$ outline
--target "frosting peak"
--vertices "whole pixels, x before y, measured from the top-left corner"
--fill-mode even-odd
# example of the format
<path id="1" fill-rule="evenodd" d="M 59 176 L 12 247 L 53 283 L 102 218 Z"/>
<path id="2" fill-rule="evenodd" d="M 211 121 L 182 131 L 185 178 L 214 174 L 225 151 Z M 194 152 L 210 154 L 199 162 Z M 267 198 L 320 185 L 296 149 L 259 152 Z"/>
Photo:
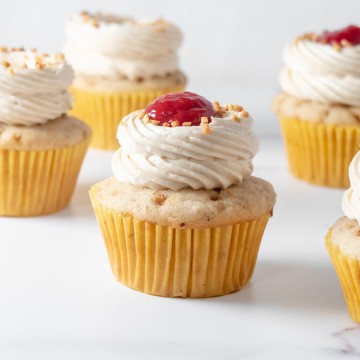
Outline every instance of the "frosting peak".
<path id="1" fill-rule="evenodd" d="M 79 74 L 107 77 L 113 76 L 132 80 L 145 79 L 157 76 L 165 76 L 178 71 L 178 61 L 176 52 L 182 41 L 182 37 L 178 28 L 162 19 L 152 20 L 136 20 L 129 18 L 100 14 L 93 15 L 83 13 L 69 20 L 66 26 L 67 41 L 65 45 L 65 54 L 70 63 Z"/>
<path id="2" fill-rule="evenodd" d="M 50 120 L 55 119 L 68 111 L 71 107 L 71 96 L 67 90 L 73 79 L 73 72 L 70 66 L 64 62 L 64 57 L 60 54 L 39 54 L 35 52 L 26 52 L 22 49 L 8 50 L 5 48 L 1 48 L 0 55 L 0 123 L 12 125 L 22 125 L 29 126 L 38 124 L 42 124 Z"/>
<path id="3" fill-rule="evenodd" d="M 286 67 L 281 73 L 280 78 L 280 83 L 283 90 L 287 93 L 297 98 L 321 102 L 327 104 L 342 104 L 352 106 L 360 106 L 360 45 L 352 45 L 347 42 L 342 42 L 340 46 L 337 42 L 329 44 L 321 40 L 321 36 L 314 34 L 307 34 L 286 45 L 283 56 Z"/>
<path id="4" fill-rule="evenodd" d="M 252 160 L 258 150 L 258 139 L 251 129 L 253 121 L 247 113 L 243 111 L 229 110 L 228 106 L 221 115 L 211 116 L 211 122 L 197 126 L 178 126 L 174 127 L 162 126 L 142 119 L 143 111 L 137 111 L 125 117 L 121 122 L 118 129 L 118 137 L 121 147 L 113 156 L 112 165 L 115 177 L 122 182 L 144 187 L 159 189 L 166 188 L 177 190 L 188 187 L 195 189 L 211 189 L 218 188 L 227 189 L 230 185 L 241 183 L 243 179 L 251 175 L 253 169 Z"/>
<path id="5" fill-rule="evenodd" d="M 358 152 L 350 163 L 349 170 L 350 188 L 344 193 L 342 201 L 342 208 L 345 215 L 350 219 L 356 219 L 360 226 L 360 152 Z"/>

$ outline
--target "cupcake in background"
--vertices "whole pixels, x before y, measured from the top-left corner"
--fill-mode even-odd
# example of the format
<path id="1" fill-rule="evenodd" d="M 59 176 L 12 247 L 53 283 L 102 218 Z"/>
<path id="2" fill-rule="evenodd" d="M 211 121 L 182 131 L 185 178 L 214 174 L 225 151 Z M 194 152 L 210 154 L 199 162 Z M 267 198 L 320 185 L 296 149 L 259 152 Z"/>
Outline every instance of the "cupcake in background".
<path id="1" fill-rule="evenodd" d="M 125 117 L 119 125 L 118 136 L 121 147 L 114 154 L 112 164 L 114 176 L 94 185 L 89 192 L 97 219 L 104 238 L 112 269 L 117 280 L 134 289 L 148 294 L 171 297 L 208 297 L 228 294 L 245 286 L 252 276 L 255 266 L 261 239 L 274 205 L 276 196 L 270 182 L 251 176 L 253 168 L 252 160 L 258 149 L 258 140 L 252 129 L 253 120 L 241 106 L 213 104 L 197 94 L 187 92 L 162 95 L 143 110 L 136 111 Z"/>
<path id="2" fill-rule="evenodd" d="M 66 26 L 67 40 L 65 46 L 65 54 L 66 58 L 75 70 L 75 79 L 72 91 L 75 102 L 72 114 L 88 123 L 94 131 L 91 145 L 96 148 L 107 149 L 115 149 L 119 146 L 115 136 L 119 122 L 123 117 L 133 111 L 143 107 L 163 93 L 183 91 L 186 81 L 185 75 L 179 70 L 177 51 L 182 41 L 182 36 L 180 30 L 169 22 L 162 20 L 140 20 L 100 14 L 91 15 L 87 13 L 82 13 L 69 20 Z"/>
<path id="3" fill-rule="evenodd" d="M 350 188 L 345 192 L 342 202 L 342 208 L 345 216 L 339 219 L 329 231 L 326 237 L 326 245 L 340 282 L 342 288 L 349 312 L 354 321 L 360 323 L 360 152 L 358 152 L 352 161 L 349 168 Z"/>
<path id="4" fill-rule="evenodd" d="M 279 117 L 288 157 L 290 172 L 297 177 L 314 184 L 332 187 L 345 187 L 349 186 L 347 171 L 351 160 L 358 150 L 360 139 L 360 28 L 356 26 L 350 26 L 341 30 L 319 34 L 312 33 L 301 36 L 285 47 L 284 54 L 285 67 L 280 76 L 280 83 L 284 92 L 277 96 L 273 103 L 273 110 Z"/>
<path id="5" fill-rule="evenodd" d="M 31 216 L 52 213 L 60 210 L 67 206 L 71 199 L 79 171 L 89 143 L 91 131 L 87 125 L 76 119 L 65 114 L 71 107 L 71 96 L 68 90 L 73 78 L 73 72 L 70 66 L 65 62 L 63 54 L 39 54 L 34 51 L 26 52 L 22 49 L 11 49 L 1 48 L 0 57 L 0 216 Z"/>

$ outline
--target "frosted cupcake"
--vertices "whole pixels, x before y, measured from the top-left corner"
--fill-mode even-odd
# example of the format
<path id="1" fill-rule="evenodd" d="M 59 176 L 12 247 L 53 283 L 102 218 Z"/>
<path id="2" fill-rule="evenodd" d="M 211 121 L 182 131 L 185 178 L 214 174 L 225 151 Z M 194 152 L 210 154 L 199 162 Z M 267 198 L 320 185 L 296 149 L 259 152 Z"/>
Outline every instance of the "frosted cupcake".
<path id="1" fill-rule="evenodd" d="M 347 171 L 351 160 L 357 151 L 360 138 L 360 27 L 350 26 L 342 30 L 317 34 L 305 34 L 286 46 L 284 53 L 284 59 L 286 67 L 282 72 L 280 78 L 280 83 L 284 93 L 280 94 L 273 102 L 273 109 L 279 117 L 288 157 L 290 172 L 299 178 L 315 184 L 333 187 L 345 187 L 349 185 Z"/>
<path id="2" fill-rule="evenodd" d="M 90 196 L 105 242 L 113 272 L 117 280 L 130 287 L 149 294 L 172 297 L 206 297 L 224 295 L 240 289 L 248 282 L 253 273 L 262 236 L 275 202 L 275 194 L 271 184 L 266 181 L 252 176 L 252 159 L 258 150 L 258 140 L 252 130 L 252 119 L 241 106 L 212 104 L 201 96 L 187 92 L 161 96 L 143 110 L 136 111 L 125 117 L 119 125 L 118 136 L 121 147 L 113 156 L 112 165 L 114 176 L 93 186 L 90 191 Z"/>
<path id="3" fill-rule="evenodd" d="M 326 245 L 331 258 L 340 281 L 349 312 L 353 320 L 360 323 L 360 152 L 358 152 L 352 161 L 349 169 L 350 187 L 343 196 L 342 207 L 345 216 L 339 219 L 329 231 L 326 238 Z"/>
<path id="4" fill-rule="evenodd" d="M 65 61 L 63 55 L 56 55 L 38 54 L 34 52 L 25 52 L 21 49 L 8 50 L 2 47 L 0 55 L 0 216 L 31 216 L 52 213 L 60 210 L 67 206 L 70 201 L 76 182 L 79 171 L 90 140 L 90 130 L 88 126 L 75 118 L 67 116 L 66 112 L 71 108 L 71 96 L 67 90 L 73 79 L 73 71 Z"/>
<path id="5" fill-rule="evenodd" d="M 143 107 L 160 95 L 169 92 L 182 91 L 186 81 L 185 77 L 179 69 L 177 52 L 182 40 L 182 35 L 177 27 L 163 20 L 137 20 L 101 14 L 91 15 L 86 12 L 72 18 L 66 25 L 67 41 L 65 45 L 65 56 L 75 70 L 76 74 L 74 85 L 72 89 L 75 101 L 72 114 L 87 122 L 94 131 L 91 145 L 98 148 L 107 149 L 115 149 L 119 146 L 116 137 L 117 128 L 121 118 L 133 111 Z"/>

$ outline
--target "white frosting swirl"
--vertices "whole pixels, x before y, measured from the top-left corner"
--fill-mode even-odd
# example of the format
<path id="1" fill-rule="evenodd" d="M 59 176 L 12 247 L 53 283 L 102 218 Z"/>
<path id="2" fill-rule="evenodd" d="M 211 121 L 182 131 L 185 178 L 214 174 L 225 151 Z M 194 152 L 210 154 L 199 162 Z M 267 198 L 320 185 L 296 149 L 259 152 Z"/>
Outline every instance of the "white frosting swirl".
<path id="1" fill-rule="evenodd" d="M 237 112 L 229 111 L 221 118 L 213 117 L 209 126 L 211 130 L 211 134 L 205 134 L 200 126 L 181 126 L 173 128 L 145 124 L 138 116 L 139 112 L 134 112 L 123 119 L 118 129 L 118 137 L 121 147 L 114 155 L 112 161 L 113 172 L 116 178 L 122 182 L 157 189 L 166 188 L 177 190 L 187 187 L 194 189 L 228 188 L 231 184 L 240 184 L 244 178 L 250 176 L 253 168 L 252 159 L 258 150 L 258 139 L 251 129 L 253 121 L 250 117 L 242 118 L 239 124 L 230 118 L 234 114 L 241 116 Z"/>
<path id="2" fill-rule="evenodd" d="M 45 123 L 50 120 L 55 119 L 68 111 L 72 106 L 71 96 L 67 89 L 71 83 L 73 78 L 73 72 L 70 66 L 57 56 L 53 55 L 41 56 L 32 52 L 15 51 L 11 52 L 0 52 L 0 123 L 4 123 L 10 125 L 23 125 L 28 126 Z"/>
<path id="3" fill-rule="evenodd" d="M 349 170 L 350 187 L 346 191 L 343 196 L 342 203 L 342 208 L 345 215 L 350 219 L 356 219 L 360 226 L 360 152 L 358 152 L 350 163 Z"/>
<path id="4" fill-rule="evenodd" d="M 343 48 L 339 51 L 335 50 L 331 45 L 319 43 L 315 41 L 307 40 L 296 41 L 286 46 L 283 55 L 286 68 L 281 72 L 280 79 L 280 83 L 283 90 L 289 94 L 298 98 L 311 100 L 329 104 L 341 104 L 353 106 L 360 106 L 360 46 L 352 46 Z"/>
<path id="5" fill-rule="evenodd" d="M 164 76 L 179 71 L 177 52 L 182 40 L 181 33 L 177 27 L 161 20 L 155 21 L 136 21 L 132 19 L 109 16 L 98 14 L 92 17 L 76 16 L 69 21 L 66 26 L 67 41 L 65 45 L 65 56 L 77 73 L 82 74 L 103 77 L 123 77 L 133 80 L 142 78 L 146 79 L 156 76 Z M 95 20 L 97 26 L 93 25 Z"/>

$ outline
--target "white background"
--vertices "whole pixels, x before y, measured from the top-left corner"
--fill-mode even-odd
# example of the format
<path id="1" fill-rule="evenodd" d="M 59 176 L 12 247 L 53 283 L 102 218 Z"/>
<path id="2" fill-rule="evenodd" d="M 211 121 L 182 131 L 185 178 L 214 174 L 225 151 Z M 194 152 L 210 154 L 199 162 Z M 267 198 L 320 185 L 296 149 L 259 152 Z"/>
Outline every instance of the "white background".
<path id="1" fill-rule="evenodd" d="M 64 23 L 72 15 L 82 10 L 110 12 L 137 17 L 162 17 L 177 24 L 184 33 L 184 41 L 180 53 L 180 65 L 189 78 L 189 89 L 203 93 L 212 100 L 241 103 L 246 106 L 259 124 L 256 128 L 261 131 L 265 125 L 267 130 L 274 132 L 273 125 L 269 126 L 269 120 L 274 119 L 269 110 L 272 97 L 279 91 L 278 82 L 278 74 L 282 66 L 281 52 L 285 43 L 305 32 L 339 28 L 358 21 L 360 12 L 360 0 L 176 0 L 64 0 L 60 1 L 46 0 L 0 0 L 0 44 L 14 47 L 25 46 L 29 48 L 34 47 L 44 52 L 61 51 L 65 40 Z"/>
<path id="2" fill-rule="evenodd" d="M 245 289 L 229 296 L 202 300 L 158 298 L 138 293 L 116 283 L 111 273 L 101 236 L 89 202 L 88 189 L 94 183 L 111 175 L 110 153 L 89 150 L 71 206 L 60 213 L 44 217 L 24 219 L 0 218 L 0 359 L 12 360 L 103 359 L 308 359 L 358 359 L 360 355 L 360 328 L 349 318 L 339 284 L 324 246 L 324 236 L 328 229 L 342 214 L 340 205 L 343 191 L 316 187 L 297 180 L 289 175 L 276 117 L 269 110 L 272 97 L 278 92 L 277 76 L 282 66 L 281 53 L 284 43 L 305 31 L 331 29 L 358 22 L 360 11 L 360 0 L 244 1 L 212 1 L 208 0 L 156 1 L 143 0 L 113 1 L 8 1 L 0 0 L 0 43 L 9 46 L 36 47 L 42 51 L 61 51 L 64 40 L 64 21 L 79 10 L 104 10 L 126 15 L 153 17 L 162 16 L 178 24 L 184 32 L 184 43 L 180 53 L 182 67 L 190 79 L 189 88 L 216 100 L 245 104 L 253 115 L 262 146 L 255 160 L 255 174 L 272 182 L 278 195 L 274 214 L 265 233 L 253 279 Z"/>

